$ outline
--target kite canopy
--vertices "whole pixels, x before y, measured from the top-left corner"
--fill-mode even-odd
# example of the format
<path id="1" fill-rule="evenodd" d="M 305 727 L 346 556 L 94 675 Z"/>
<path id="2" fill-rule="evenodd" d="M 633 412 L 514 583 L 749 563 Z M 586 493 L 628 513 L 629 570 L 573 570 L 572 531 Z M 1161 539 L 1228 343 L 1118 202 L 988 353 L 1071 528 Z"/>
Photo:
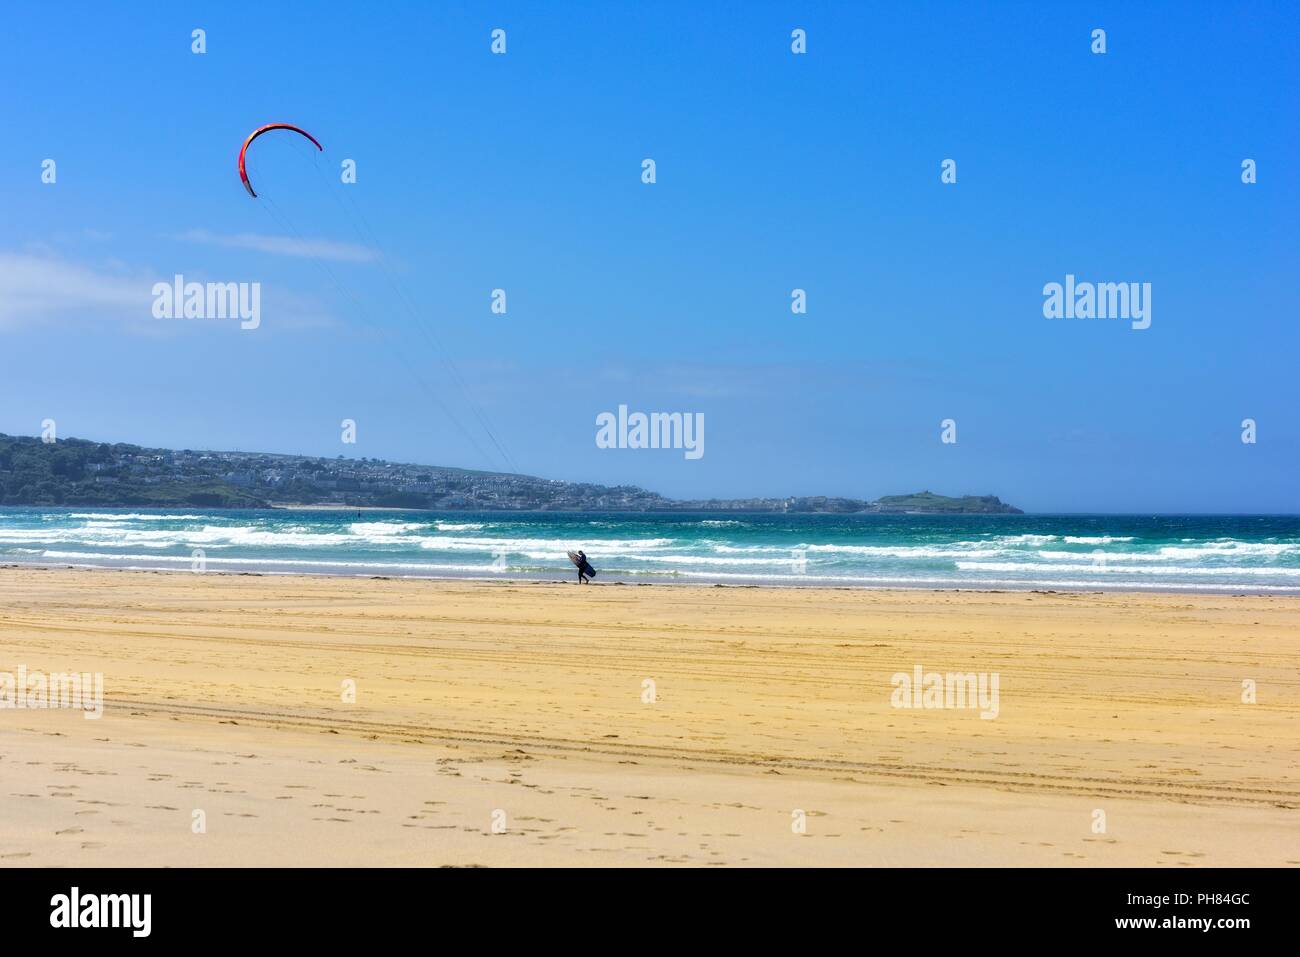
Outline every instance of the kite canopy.
<path id="1" fill-rule="evenodd" d="M 238 168 L 241 181 L 251 197 L 256 198 L 256 194 L 252 187 L 246 171 L 245 155 L 252 142 L 264 133 L 269 131 L 282 129 L 298 133 L 312 142 L 318 150 L 323 151 L 321 144 L 312 136 L 304 130 L 294 125 L 282 123 L 273 123 L 261 127 L 253 131 L 244 142 L 239 153 L 238 162 Z"/>

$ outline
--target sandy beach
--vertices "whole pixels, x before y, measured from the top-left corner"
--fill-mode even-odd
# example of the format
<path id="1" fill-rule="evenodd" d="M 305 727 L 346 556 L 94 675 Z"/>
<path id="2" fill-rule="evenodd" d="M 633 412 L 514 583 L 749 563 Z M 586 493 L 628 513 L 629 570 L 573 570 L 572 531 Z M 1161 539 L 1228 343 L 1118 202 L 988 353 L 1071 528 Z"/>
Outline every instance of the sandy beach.
<path id="1" fill-rule="evenodd" d="M 103 715 L 92 721 L 76 710 L 0 709 L 0 865 L 430 865 L 1161 866 L 1300 865 L 1300 600 L 1286 597 L 938 592 L 547 584 L 0 568 L 0 672 L 103 672 Z M 894 675 L 935 672 L 997 676 L 996 718 L 977 708 L 900 707 Z M 1254 682 L 1256 702 L 1243 701 L 1243 681 Z"/>

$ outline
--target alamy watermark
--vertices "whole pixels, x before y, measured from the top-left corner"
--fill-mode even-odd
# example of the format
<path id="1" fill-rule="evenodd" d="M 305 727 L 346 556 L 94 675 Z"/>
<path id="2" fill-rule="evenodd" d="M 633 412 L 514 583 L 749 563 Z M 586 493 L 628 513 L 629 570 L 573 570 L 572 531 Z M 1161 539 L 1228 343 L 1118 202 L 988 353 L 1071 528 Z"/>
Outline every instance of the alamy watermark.
<path id="1" fill-rule="evenodd" d="M 82 892 L 75 884 L 67 894 L 55 894 L 50 900 L 51 912 L 49 920 L 51 928 L 116 928 L 129 929 L 136 938 L 148 937 L 151 932 L 151 894 L 145 893 L 98 894 Z"/>
<path id="2" fill-rule="evenodd" d="M 891 705 L 896 708 L 939 709 L 980 709 L 980 719 L 995 719 L 999 713 L 999 691 L 1000 673 L 954 673 L 925 672 L 918 663 L 911 674 L 899 672 L 892 676 Z"/>
<path id="3" fill-rule="evenodd" d="M 698 460 L 704 456 L 704 414 L 700 412 L 691 413 L 633 412 L 629 414 L 627 406 L 620 404 L 616 415 L 610 412 L 599 413 L 596 417 L 597 432 L 595 437 L 596 447 L 603 449 L 684 449 L 686 460 Z"/>
<path id="4" fill-rule="evenodd" d="M 91 720 L 101 718 L 103 711 L 103 673 L 58 673 L 28 672 L 26 665 L 19 665 L 16 673 L 0 671 L 0 710 L 11 709 L 43 710 L 50 709 L 82 710 L 85 718 Z"/>
<path id="5" fill-rule="evenodd" d="M 157 282 L 152 287 L 153 304 L 152 315 L 158 319 L 239 319 L 241 329 L 257 329 L 261 322 L 261 288 L 259 282 L 202 283 L 185 281 L 183 275 L 177 273 L 171 282 Z"/>
<path id="6" fill-rule="evenodd" d="M 1151 326 L 1151 282 L 1077 282 L 1074 274 L 1067 274 L 1064 283 L 1050 282 L 1043 286 L 1044 303 L 1042 309 L 1044 317 L 1050 319 L 1113 319 L 1132 320 L 1131 328 L 1141 331 Z"/>

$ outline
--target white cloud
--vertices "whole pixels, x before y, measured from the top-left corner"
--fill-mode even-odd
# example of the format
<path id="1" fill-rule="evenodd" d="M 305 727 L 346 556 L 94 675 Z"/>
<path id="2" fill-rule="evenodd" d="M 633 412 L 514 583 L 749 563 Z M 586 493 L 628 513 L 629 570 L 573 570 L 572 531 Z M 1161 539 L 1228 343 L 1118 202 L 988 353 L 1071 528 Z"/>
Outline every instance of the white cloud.
<path id="1" fill-rule="evenodd" d="M 0 252 L 0 331 L 45 321 L 109 320 L 131 324 L 131 332 L 147 334 L 172 333 L 185 329 L 219 328 L 218 324 L 160 322 L 152 316 L 154 283 L 172 281 L 173 273 L 158 274 L 131 267 L 112 259 L 94 264 L 75 263 L 38 246 L 33 252 Z M 277 285 L 264 289 L 263 312 L 275 315 L 275 325 L 282 329 L 330 326 L 337 324 L 326 304 Z M 203 276 L 186 273 L 187 280 L 202 281 Z"/>
<path id="2" fill-rule="evenodd" d="M 323 239 L 312 239 L 249 233 L 226 235 L 214 234 L 206 230 L 196 229 L 180 234 L 175 238 L 183 241 L 251 250 L 276 255 L 348 262 L 370 262 L 379 258 L 378 252 L 368 247 L 356 244 Z"/>
<path id="3" fill-rule="evenodd" d="M 146 279 L 72 263 L 55 256 L 0 252 L 0 326 L 41 319 L 74 310 L 81 311 L 92 310 L 101 315 L 126 318 L 149 318 L 152 300 L 151 283 Z"/>

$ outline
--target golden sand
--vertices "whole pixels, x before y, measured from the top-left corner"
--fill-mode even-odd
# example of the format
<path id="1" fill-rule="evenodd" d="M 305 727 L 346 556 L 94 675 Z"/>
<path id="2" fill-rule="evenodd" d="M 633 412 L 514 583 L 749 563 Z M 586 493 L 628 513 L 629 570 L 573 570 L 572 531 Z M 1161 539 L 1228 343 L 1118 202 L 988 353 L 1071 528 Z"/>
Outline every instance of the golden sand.
<path id="1" fill-rule="evenodd" d="M 1298 865 L 1300 857 L 1300 600 L 1280 597 L 921 592 L 460 582 L 0 568 L 0 672 L 103 672 L 104 713 L 97 721 L 70 710 L 0 709 L 0 865 L 306 865 Z M 894 708 L 893 675 L 926 672 L 997 675 L 998 717 L 982 720 L 979 709 Z M 1257 701 L 1243 701 L 1243 681 L 1255 682 Z"/>

